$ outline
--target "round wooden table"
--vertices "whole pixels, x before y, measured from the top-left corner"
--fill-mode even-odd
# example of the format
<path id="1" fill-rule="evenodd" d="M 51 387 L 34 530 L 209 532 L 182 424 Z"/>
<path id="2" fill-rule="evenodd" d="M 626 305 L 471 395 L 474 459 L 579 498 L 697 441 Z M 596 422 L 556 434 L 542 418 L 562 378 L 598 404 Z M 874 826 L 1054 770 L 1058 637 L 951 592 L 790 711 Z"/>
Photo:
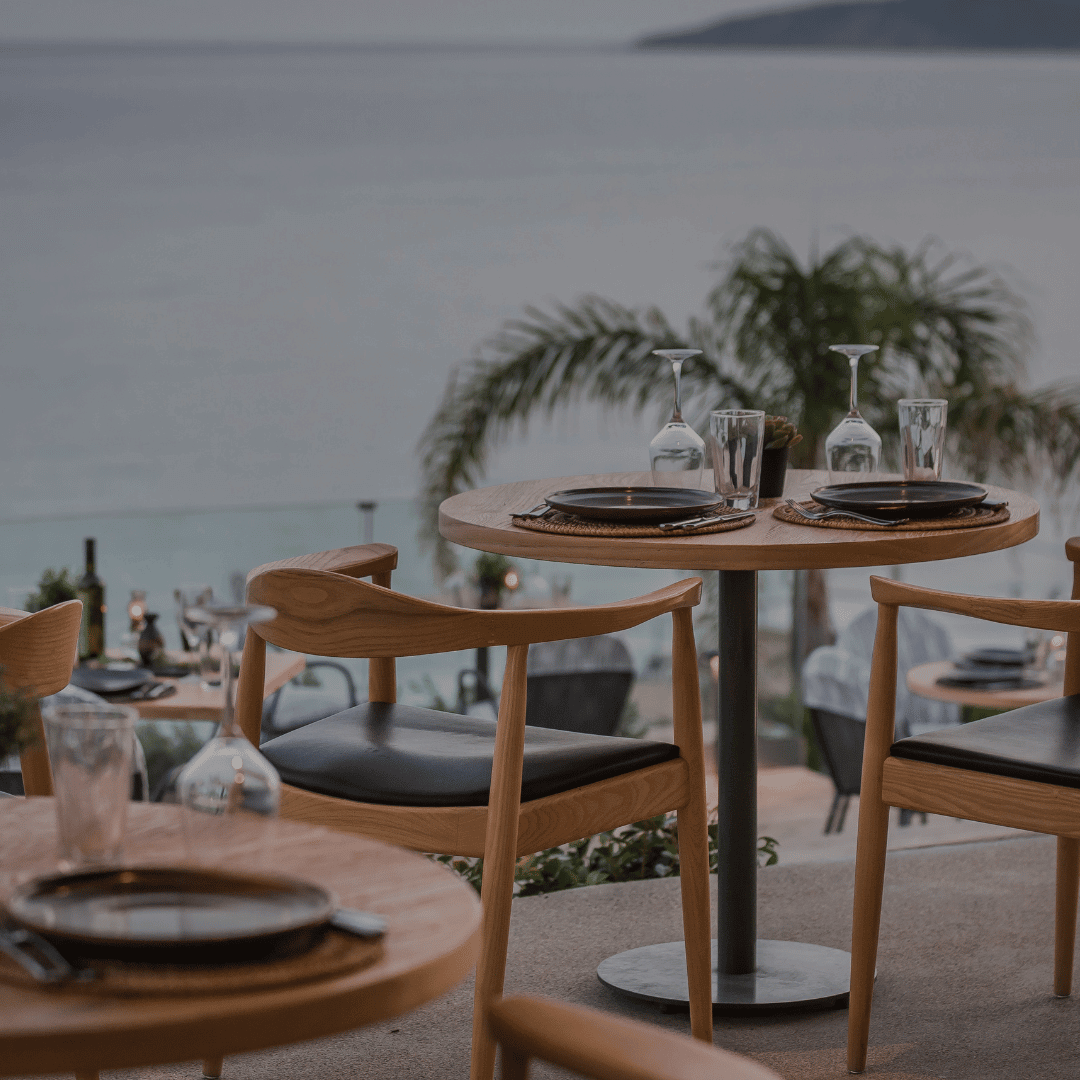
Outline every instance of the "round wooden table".
<path id="1" fill-rule="evenodd" d="M 510 513 L 528 511 L 554 491 L 571 488 L 650 484 L 648 472 L 523 481 L 466 492 L 445 501 L 440 508 L 440 531 L 447 540 L 464 546 L 520 558 L 586 564 L 719 571 L 719 616 L 720 694 L 717 744 L 719 788 L 718 928 L 714 996 L 717 1011 L 748 1012 L 843 1003 L 848 991 L 848 953 L 800 943 L 756 940 L 757 813 L 756 808 L 756 696 L 757 570 L 879 566 L 940 560 L 989 552 L 1021 544 L 1038 534 L 1039 507 L 1025 494 L 990 487 L 991 497 L 1009 501 L 1010 520 L 997 525 L 941 531 L 894 531 L 833 529 L 784 523 L 763 506 L 751 527 L 717 534 L 631 539 L 560 536 L 513 526 Z M 633 950 L 601 965 L 601 979 L 630 995 L 666 1006 L 686 1005 L 686 979 L 682 942 Z M 787 474 L 785 497 L 804 499 L 828 480 L 823 472 L 791 471 Z M 710 488 L 712 475 L 707 472 L 702 486 Z"/>
<path id="2" fill-rule="evenodd" d="M 448 991 L 472 970 L 478 951 L 480 906 L 474 890 L 451 871 L 419 855 L 372 840 L 280 821 L 269 864 L 332 890 L 343 904 L 383 914 L 388 925 L 381 956 L 371 965 L 338 977 L 260 991 L 202 996 L 105 997 L 62 988 L 26 988 L 0 981 L 0 1075 L 80 1073 L 219 1057 L 327 1036 L 400 1015 Z M 20 879 L 55 871 L 55 816 L 52 798 L 18 799 L 0 799 L 0 891 L 9 892 Z M 133 803 L 129 807 L 127 862 L 142 865 L 182 861 L 178 807 Z"/>
<path id="3" fill-rule="evenodd" d="M 1060 680 L 1044 682 L 1037 686 L 1026 688 L 991 690 L 982 689 L 977 686 L 943 686 L 937 684 L 937 679 L 953 669 L 953 661 L 935 661 L 911 667 L 906 674 L 906 684 L 909 691 L 924 698 L 955 703 L 962 706 L 1007 711 L 1064 696 L 1064 683 Z"/>

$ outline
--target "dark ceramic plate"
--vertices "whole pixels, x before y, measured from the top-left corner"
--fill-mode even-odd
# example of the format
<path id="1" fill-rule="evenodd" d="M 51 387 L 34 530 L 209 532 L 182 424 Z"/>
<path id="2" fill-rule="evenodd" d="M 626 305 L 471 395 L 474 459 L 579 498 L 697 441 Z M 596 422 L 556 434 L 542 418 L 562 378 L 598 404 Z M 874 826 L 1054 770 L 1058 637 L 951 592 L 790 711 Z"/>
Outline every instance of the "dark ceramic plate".
<path id="1" fill-rule="evenodd" d="M 87 691 L 103 695 L 128 693 L 144 685 L 155 677 L 153 672 L 144 668 L 124 669 L 88 668 L 76 667 L 71 673 L 71 683 Z"/>
<path id="2" fill-rule="evenodd" d="M 964 688 L 985 691 L 1020 689 L 1030 689 L 1043 685 L 1039 680 L 1017 676 L 1016 674 L 1005 676 L 998 675 L 991 679 L 984 678 L 974 680 L 963 677 L 974 673 L 968 672 L 955 672 L 950 674 L 944 675 L 937 679 L 937 684 L 948 687 Z"/>
<path id="3" fill-rule="evenodd" d="M 564 490 L 548 496 L 546 501 L 552 508 L 584 518 L 601 521 L 645 524 L 676 520 L 701 514 L 722 504 L 722 496 L 698 489 L 658 487 L 608 487 Z"/>
<path id="4" fill-rule="evenodd" d="M 41 878 L 18 888 L 8 901 L 8 912 L 17 922 L 47 938 L 67 959 L 106 958 L 134 962 L 176 964 L 223 964 L 276 958 L 305 951 L 322 937 L 337 906 L 331 894 L 314 885 L 284 877 L 177 868 L 124 868 L 78 872 Z"/>
<path id="5" fill-rule="evenodd" d="M 994 647 L 981 647 L 968 653 L 962 659 L 972 665 L 983 665 L 1021 667 L 1029 660 L 1026 650 L 1018 648 Z"/>
<path id="6" fill-rule="evenodd" d="M 1022 677 L 1022 669 L 1012 665 L 974 665 L 968 666 L 962 663 L 957 665 L 942 677 L 952 680 L 952 685 L 970 685 L 975 686 L 982 683 L 1006 680 L 1016 680 Z"/>
<path id="7" fill-rule="evenodd" d="M 961 508 L 977 505 L 986 498 L 987 490 L 980 485 L 965 482 L 937 481 L 892 481 L 837 484 L 824 487 L 812 492 L 812 497 L 818 502 L 830 508 L 868 513 L 888 519 L 936 517 Z"/>

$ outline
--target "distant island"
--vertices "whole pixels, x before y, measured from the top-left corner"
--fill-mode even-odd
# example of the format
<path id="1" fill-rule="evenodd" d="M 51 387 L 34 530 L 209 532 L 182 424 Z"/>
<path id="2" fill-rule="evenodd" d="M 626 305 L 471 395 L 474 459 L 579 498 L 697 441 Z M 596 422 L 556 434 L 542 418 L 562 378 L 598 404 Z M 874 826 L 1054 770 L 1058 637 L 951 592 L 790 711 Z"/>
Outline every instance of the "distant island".
<path id="1" fill-rule="evenodd" d="M 635 43 L 642 48 L 800 47 L 840 49 L 1056 49 L 1063 50 L 1080 49 L 1080 2 L 1067 0 L 859 0 L 847 3 L 825 3 L 724 19 L 693 30 L 649 35 Z"/>

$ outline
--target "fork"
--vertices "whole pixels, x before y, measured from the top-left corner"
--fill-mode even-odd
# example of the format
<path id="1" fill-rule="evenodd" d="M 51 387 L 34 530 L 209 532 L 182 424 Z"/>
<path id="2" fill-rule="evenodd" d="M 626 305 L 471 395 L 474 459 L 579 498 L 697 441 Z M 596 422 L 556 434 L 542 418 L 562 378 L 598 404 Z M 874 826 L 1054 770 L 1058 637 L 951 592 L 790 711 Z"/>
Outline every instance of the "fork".
<path id="1" fill-rule="evenodd" d="M 528 511 L 512 514 L 511 516 L 517 518 L 539 518 L 544 516 L 552 510 L 546 500 Z"/>
<path id="2" fill-rule="evenodd" d="M 819 513 L 810 511 L 806 509 L 793 499 L 787 499 L 786 503 L 799 515 L 809 520 L 823 520 L 835 517 L 849 517 L 869 524 L 885 526 L 893 526 L 906 523 L 909 518 L 891 519 L 884 519 L 858 513 L 847 510 L 829 509 Z"/>

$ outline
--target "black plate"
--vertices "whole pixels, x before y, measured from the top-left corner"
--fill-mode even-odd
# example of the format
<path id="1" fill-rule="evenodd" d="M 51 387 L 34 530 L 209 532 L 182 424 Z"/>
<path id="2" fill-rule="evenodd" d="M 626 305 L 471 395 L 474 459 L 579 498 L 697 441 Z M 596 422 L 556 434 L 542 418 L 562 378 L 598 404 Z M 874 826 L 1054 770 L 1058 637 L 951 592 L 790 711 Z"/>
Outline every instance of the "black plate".
<path id="1" fill-rule="evenodd" d="M 695 489 L 664 487 L 602 487 L 560 491 L 546 497 L 546 501 L 552 508 L 584 518 L 603 521 L 648 524 L 695 516 L 719 506 L 723 500 L 718 494 Z"/>
<path id="2" fill-rule="evenodd" d="M 1022 677 L 1022 668 L 1012 665 L 970 664 L 960 661 L 945 677 L 954 679 L 956 685 L 977 685 L 984 682 L 991 682 L 1003 680 L 1018 679 Z"/>
<path id="3" fill-rule="evenodd" d="M 85 690 L 102 695 L 128 693 L 154 679 L 153 671 L 144 668 L 122 669 L 92 668 L 76 667 L 71 674 L 71 683 Z"/>
<path id="4" fill-rule="evenodd" d="M 816 501 L 830 508 L 858 511 L 889 519 L 929 517 L 936 517 L 954 510 L 976 505 L 986 498 L 987 490 L 980 485 L 963 482 L 939 481 L 892 481 L 836 484 L 824 487 L 810 493 Z"/>
<path id="5" fill-rule="evenodd" d="M 997 676 L 991 679 L 971 679 L 964 677 L 975 673 L 970 672 L 954 672 L 937 678 L 937 684 L 942 686 L 987 691 L 1021 689 L 1030 689 L 1043 685 L 1039 680 L 1015 675 Z"/>
<path id="6" fill-rule="evenodd" d="M 963 660 L 973 665 L 988 665 L 1002 667 L 1021 667 L 1028 662 L 1029 657 L 1027 651 L 1021 648 L 991 647 L 987 646 L 975 649 L 964 655 Z"/>
<path id="7" fill-rule="evenodd" d="M 330 894 L 317 886 L 283 876 L 237 874 L 185 868 L 122 868 L 62 874 L 39 879 L 18 888 L 8 901 L 8 912 L 17 922 L 49 939 L 68 960 L 102 958 L 147 963 L 184 964 L 222 964 L 277 958 L 306 950 L 322 937 L 337 906 Z"/>

